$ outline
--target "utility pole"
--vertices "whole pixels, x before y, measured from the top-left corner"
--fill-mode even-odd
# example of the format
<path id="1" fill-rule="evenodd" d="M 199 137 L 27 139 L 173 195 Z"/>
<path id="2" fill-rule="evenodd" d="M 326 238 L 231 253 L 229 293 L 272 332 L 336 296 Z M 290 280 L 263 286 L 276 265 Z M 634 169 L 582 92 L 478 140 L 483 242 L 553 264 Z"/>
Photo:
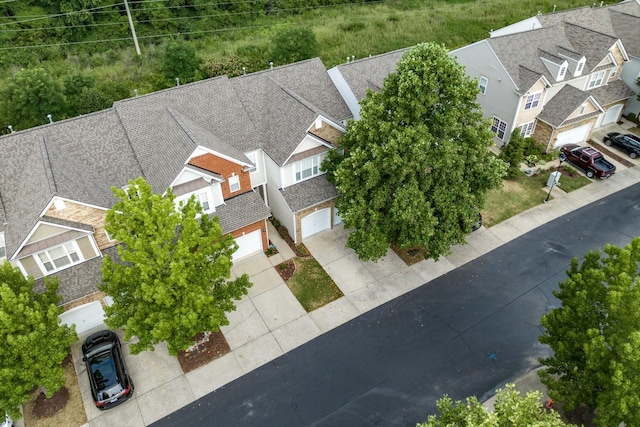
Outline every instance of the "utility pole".
<path id="1" fill-rule="evenodd" d="M 136 34 L 130 11 L 127 0 L 124 0 L 124 3 L 128 19 L 136 50 L 137 54 L 141 56 L 141 54 Z"/>

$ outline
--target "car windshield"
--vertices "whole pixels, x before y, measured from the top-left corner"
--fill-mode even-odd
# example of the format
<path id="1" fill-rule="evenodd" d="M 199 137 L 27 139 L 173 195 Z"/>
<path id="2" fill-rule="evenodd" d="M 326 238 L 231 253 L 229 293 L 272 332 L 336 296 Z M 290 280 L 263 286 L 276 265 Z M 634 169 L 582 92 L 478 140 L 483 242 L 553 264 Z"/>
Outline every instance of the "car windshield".
<path id="1" fill-rule="evenodd" d="M 92 375 L 95 381 L 99 399 L 104 400 L 121 392 L 122 388 L 117 379 L 117 373 L 114 359 L 110 351 L 106 351 L 95 355 L 90 360 L 90 366 Z"/>

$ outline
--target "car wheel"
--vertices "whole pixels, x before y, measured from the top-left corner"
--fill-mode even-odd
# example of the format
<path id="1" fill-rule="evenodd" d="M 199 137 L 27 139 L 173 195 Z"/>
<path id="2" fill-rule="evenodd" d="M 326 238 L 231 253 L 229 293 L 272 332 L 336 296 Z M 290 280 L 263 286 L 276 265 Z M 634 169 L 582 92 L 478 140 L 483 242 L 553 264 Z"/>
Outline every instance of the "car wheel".
<path id="1" fill-rule="evenodd" d="M 637 157 L 637 153 L 633 152 L 632 152 L 629 154 L 630 158 L 635 159 Z"/>
<path id="2" fill-rule="evenodd" d="M 586 172 L 586 176 L 589 178 L 594 178 L 595 175 L 593 171 L 589 170 L 587 171 Z"/>
<path id="3" fill-rule="evenodd" d="M 608 146 L 611 146 L 612 144 L 611 140 L 609 139 L 604 139 L 604 144 Z"/>

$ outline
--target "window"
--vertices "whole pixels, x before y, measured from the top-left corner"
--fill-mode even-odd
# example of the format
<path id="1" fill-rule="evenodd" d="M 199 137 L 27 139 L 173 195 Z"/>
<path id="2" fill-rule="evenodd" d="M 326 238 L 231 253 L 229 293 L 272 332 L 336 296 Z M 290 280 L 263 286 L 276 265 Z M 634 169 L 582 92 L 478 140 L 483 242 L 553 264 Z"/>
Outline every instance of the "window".
<path id="1" fill-rule="evenodd" d="M 491 127 L 491 130 L 497 135 L 499 139 L 504 140 L 504 137 L 506 133 L 506 129 L 507 125 L 506 122 L 505 122 L 500 119 L 496 117 L 493 118 L 493 123 Z"/>
<path id="2" fill-rule="evenodd" d="M 610 78 L 613 78 L 617 76 L 618 70 L 618 66 L 616 65 L 612 70 L 610 74 Z"/>
<path id="3" fill-rule="evenodd" d="M 230 189 L 231 192 L 235 192 L 239 190 L 240 188 L 239 177 L 235 175 L 228 178 L 230 179 L 228 180 Z"/>
<path id="4" fill-rule="evenodd" d="M 585 114 L 584 113 L 584 112 L 586 108 L 586 104 L 582 104 L 579 111 L 579 115 Z"/>
<path id="5" fill-rule="evenodd" d="M 250 172 L 253 172 L 257 170 L 257 168 L 256 163 L 257 165 L 256 153 L 254 152 L 252 153 L 246 154 L 247 158 L 250 160 L 253 165 L 254 166 L 247 170 Z"/>
<path id="6" fill-rule="evenodd" d="M 488 79 L 485 77 L 480 75 L 479 82 L 480 93 L 485 94 L 486 92 L 487 87 L 488 83 Z"/>
<path id="7" fill-rule="evenodd" d="M 582 71 L 584 66 L 584 62 L 582 61 L 581 61 L 577 64 L 576 73 L 574 74 L 579 75 Z"/>
<path id="8" fill-rule="evenodd" d="M 196 193 L 196 200 L 198 200 L 203 209 L 203 212 L 208 212 L 210 209 L 210 205 L 207 192 L 203 192 Z"/>
<path id="9" fill-rule="evenodd" d="M 524 109 L 526 110 L 537 107 L 541 96 L 541 92 L 540 92 L 529 95 L 528 94 L 525 104 Z"/>
<path id="10" fill-rule="evenodd" d="M 533 132 L 535 121 L 531 121 L 520 126 L 520 133 L 522 137 L 529 137 Z"/>
<path id="11" fill-rule="evenodd" d="M 300 181 L 319 174 L 318 165 L 318 157 L 311 157 L 302 160 L 296 163 L 296 167 L 295 180 Z"/>
<path id="12" fill-rule="evenodd" d="M 560 69 L 558 75 L 558 79 L 556 80 L 563 80 L 565 76 L 566 72 L 567 66 L 563 65 Z"/>
<path id="13" fill-rule="evenodd" d="M 57 271 L 67 266 L 74 264 L 79 263 L 81 260 L 75 245 L 71 241 L 60 246 L 52 248 L 37 254 L 38 258 L 48 273 Z"/>
<path id="14" fill-rule="evenodd" d="M 5 245 L 4 232 L 0 232 L 0 258 L 5 258 L 6 256 L 6 249 Z"/>
<path id="15" fill-rule="evenodd" d="M 592 75 L 589 82 L 588 87 L 589 89 L 601 86 L 604 77 L 605 71 L 600 71 Z"/>

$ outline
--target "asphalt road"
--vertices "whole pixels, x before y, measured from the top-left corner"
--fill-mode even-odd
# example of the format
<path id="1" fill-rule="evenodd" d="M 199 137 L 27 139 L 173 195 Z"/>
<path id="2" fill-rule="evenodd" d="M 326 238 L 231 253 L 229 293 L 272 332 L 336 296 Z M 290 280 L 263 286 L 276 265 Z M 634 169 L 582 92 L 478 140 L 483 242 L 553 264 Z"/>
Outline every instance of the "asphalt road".
<path id="1" fill-rule="evenodd" d="M 640 183 L 553 221 L 415 290 L 361 316 L 288 353 L 157 422 L 154 426 L 293 426 L 414 426 L 436 412 L 435 403 L 445 392 L 457 400 L 473 394 L 482 399 L 492 394 L 495 389 L 538 365 L 537 358 L 549 354 L 548 348 L 537 343 L 540 316 L 550 307 L 559 305 L 551 293 L 566 276 L 565 271 L 572 258 L 603 247 L 607 243 L 623 246 L 640 233 Z"/>

